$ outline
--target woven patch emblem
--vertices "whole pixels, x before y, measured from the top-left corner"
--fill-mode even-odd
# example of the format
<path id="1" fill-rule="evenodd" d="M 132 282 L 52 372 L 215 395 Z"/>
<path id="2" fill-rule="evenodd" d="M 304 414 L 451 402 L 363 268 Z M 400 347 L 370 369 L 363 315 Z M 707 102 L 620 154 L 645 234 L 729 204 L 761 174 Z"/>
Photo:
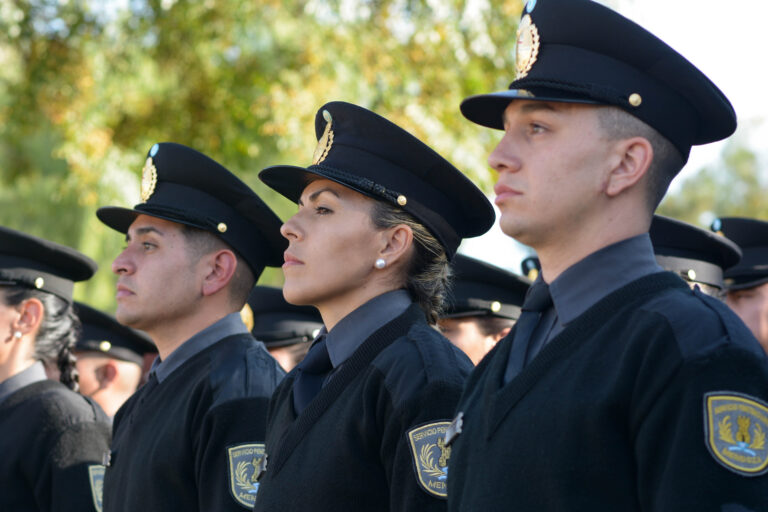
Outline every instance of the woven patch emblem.
<path id="1" fill-rule="evenodd" d="M 89 478 L 90 485 L 94 506 L 97 512 L 102 512 L 103 494 L 103 485 L 105 470 L 105 466 L 97 464 L 88 466 Z"/>
<path id="2" fill-rule="evenodd" d="M 705 395 L 705 430 L 707 447 L 716 461 L 731 471 L 744 476 L 758 476 L 768 472 L 768 444 L 765 437 L 768 432 L 768 405 L 756 398 L 750 396 L 732 392 L 714 392 Z"/>
<path id="3" fill-rule="evenodd" d="M 230 493 L 237 503 L 249 509 L 254 505 L 259 485 L 258 480 L 260 463 L 265 453 L 265 444 L 240 444 L 227 448 L 230 486 Z"/>
<path id="4" fill-rule="evenodd" d="M 447 487 L 446 483 L 448 470 L 448 463 L 450 456 L 451 448 L 445 445 L 445 435 L 451 422 L 447 421 L 441 421 L 423 425 L 408 431 L 407 435 L 413 458 L 416 477 L 420 485 L 428 494 L 442 498 L 447 498 Z"/>

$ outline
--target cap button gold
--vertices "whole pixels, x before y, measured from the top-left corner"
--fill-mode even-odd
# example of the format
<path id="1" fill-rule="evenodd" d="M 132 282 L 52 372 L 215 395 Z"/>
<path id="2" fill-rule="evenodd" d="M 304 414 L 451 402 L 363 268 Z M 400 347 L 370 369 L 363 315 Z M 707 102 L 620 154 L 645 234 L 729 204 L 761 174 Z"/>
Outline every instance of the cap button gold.
<path id="1" fill-rule="evenodd" d="M 41 289 L 44 285 L 45 283 L 44 278 L 40 277 L 37 277 L 34 282 L 34 286 L 38 289 Z"/>
<path id="2" fill-rule="evenodd" d="M 632 93 L 629 97 L 628 100 L 631 106 L 636 107 L 640 106 L 642 102 L 642 98 L 640 94 L 636 93 Z"/>
<path id="3" fill-rule="evenodd" d="M 493 312 L 497 312 L 501 309 L 501 305 L 500 302 L 496 301 L 493 301 L 491 305 L 491 311 Z"/>
<path id="4" fill-rule="evenodd" d="M 103 352 L 108 352 L 111 348 L 112 344 L 108 341 L 104 340 L 106 341 L 101 341 L 99 345 L 99 349 Z"/>
<path id="5" fill-rule="evenodd" d="M 225 223 L 221 222 L 217 225 L 217 228 L 220 233 L 225 233 L 227 230 L 227 226 Z"/>
<path id="6" fill-rule="evenodd" d="M 691 269 L 689 269 L 686 274 L 688 278 L 689 279 L 693 281 L 696 279 L 696 274 L 695 270 Z"/>
<path id="7" fill-rule="evenodd" d="M 405 206 L 407 203 L 407 198 L 403 195 L 399 195 L 397 199 L 397 203 L 401 206 Z"/>

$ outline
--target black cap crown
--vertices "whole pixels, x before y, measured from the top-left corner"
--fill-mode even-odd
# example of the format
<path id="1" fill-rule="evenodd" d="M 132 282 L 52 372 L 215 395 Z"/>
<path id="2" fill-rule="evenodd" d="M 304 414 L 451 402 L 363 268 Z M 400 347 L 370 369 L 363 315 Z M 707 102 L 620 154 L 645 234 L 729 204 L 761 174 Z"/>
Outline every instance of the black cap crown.
<path id="1" fill-rule="evenodd" d="M 58 296 L 68 302 L 72 301 L 74 282 L 84 281 L 92 277 L 98 265 L 91 259 L 71 248 L 4 227 L 0 226 L 0 285 L 17 285 L 41 290 Z"/>
<path id="2" fill-rule="evenodd" d="M 728 217 L 716 219 L 712 224 L 712 230 L 720 233 L 737 244 L 742 251 L 743 257 L 737 264 L 727 269 L 724 275 L 726 287 L 734 290 L 754 287 L 768 282 L 768 222 L 749 218 Z"/>
<path id="3" fill-rule="evenodd" d="M 692 145 L 704 144 L 726 138 L 736 130 L 736 117 L 732 106 L 720 90 L 700 71 L 668 45 L 643 28 L 612 10 L 591 0 L 529 0 L 524 9 L 517 36 L 517 76 L 506 91 L 466 98 L 461 106 L 462 113 L 473 122 L 501 130 L 503 111 L 512 100 L 519 99 L 610 105 L 621 108 L 652 127 L 670 141 L 686 161 Z"/>
<path id="4" fill-rule="evenodd" d="M 306 168 L 290 166 L 273 166 L 262 171 L 259 176 L 267 185 L 296 203 L 312 174 L 344 185 L 365 195 L 397 205 L 420 221 L 441 243 L 449 257 L 453 256 L 462 238 L 478 236 L 488 231 L 494 222 L 495 216 L 492 206 L 480 190 L 454 166 L 411 134 L 375 113 L 358 106 L 343 102 L 331 102 L 318 109 L 315 125 L 318 143 L 313 164 Z"/>
<path id="5" fill-rule="evenodd" d="M 654 215 L 649 232 L 658 264 L 667 270 L 677 273 L 689 281 L 701 283 L 723 289 L 723 270 L 737 263 L 741 257 L 741 252 L 735 244 L 726 238 L 676 219 Z"/>
<path id="6" fill-rule="evenodd" d="M 452 287 L 448 298 L 444 318 L 452 318 L 468 316 L 495 316 L 513 319 L 517 319 L 527 291 L 531 283 L 528 279 L 482 261 L 458 253 L 454 258 L 453 265 L 454 278 Z"/>
<path id="7" fill-rule="evenodd" d="M 247 301 L 246 310 L 251 317 L 251 322 L 246 322 L 254 337 L 270 348 L 293 345 L 299 343 L 312 341 L 319 330 L 323 325 L 321 316 L 315 308 L 308 306 L 297 306 L 286 302 L 281 289 L 263 286 L 255 286 Z"/>
<path id="8" fill-rule="evenodd" d="M 142 332 L 120 324 L 114 317 L 82 303 L 76 302 L 76 312 L 82 323 L 82 333 L 75 345 L 75 350 L 97 352 L 118 359 L 142 365 L 144 354 L 156 352 L 156 348 L 147 335 Z"/>
<path id="9" fill-rule="evenodd" d="M 279 233 L 281 221 L 269 207 L 242 181 L 221 165 L 205 155 L 183 145 L 165 142 L 153 145 L 149 151 L 142 175 L 141 186 L 142 202 L 131 209 L 115 207 L 102 207 L 97 212 L 98 218 L 107 225 L 124 234 L 138 215 L 143 214 L 206 230 L 218 236 L 241 255 L 258 278 L 264 266 L 280 266 L 284 260 L 282 254 L 288 243 Z"/>

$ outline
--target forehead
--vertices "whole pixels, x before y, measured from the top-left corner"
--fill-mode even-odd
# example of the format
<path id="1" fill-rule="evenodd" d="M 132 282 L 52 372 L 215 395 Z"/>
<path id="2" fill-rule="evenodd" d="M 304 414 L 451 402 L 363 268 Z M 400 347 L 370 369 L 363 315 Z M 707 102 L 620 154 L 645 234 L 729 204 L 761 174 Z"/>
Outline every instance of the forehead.
<path id="1" fill-rule="evenodd" d="M 366 201 L 374 201 L 358 192 L 336 182 L 328 179 L 318 177 L 316 178 L 310 178 L 310 180 L 302 192 L 300 201 L 305 202 L 320 197 L 325 192 L 335 196 L 341 199 L 348 199 Z"/>
<path id="2" fill-rule="evenodd" d="M 178 223 L 147 215 L 141 214 L 132 222 L 128 230 L 128 233 L 135 233 L 154 228 L 153 231 L 158 231 L 162 234 L 178 233 L 181 229 L 181 225 Z"/>
<path id="3" fill-rule="evenodd" d="M 516 116 L 540 112 L 550 113 L 557 116 L 564 117 L 579 115 L 590 115 L 597 111 L 598 106 L 579 103 L 575 103 L 548 101 L 520 100 L 516 100 L 509 103 L 505 109 L 503 115 L 504 122 L 508 122 Z"/>

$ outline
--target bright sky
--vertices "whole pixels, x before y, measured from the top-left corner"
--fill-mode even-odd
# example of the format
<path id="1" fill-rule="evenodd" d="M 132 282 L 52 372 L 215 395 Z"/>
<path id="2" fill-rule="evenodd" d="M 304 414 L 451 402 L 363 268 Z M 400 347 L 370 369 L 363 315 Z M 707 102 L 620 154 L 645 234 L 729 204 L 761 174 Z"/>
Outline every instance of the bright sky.
<path id="1" fill-rule="evenodd" d="M 768 163 L 768 88 L 766 84 L 768 55 L 768 28 L 764 25 L 768 15 L 768 0 L 599 0 L 646 28 L 678 51 L 707 75 L 728 96 L 736 111 L 739 125 L 735 137 L 758 154 L 763 167 Z M 521 259 L 527 254 L 524 248 L 501 233 L 497 223 L 491 231 L 482 237 L 466 240 L 461 248 L 462 252 L 519 273 Z M 699 169 L 717 161 L 726 143 L 720 142 L 693 148 L 688 163 L 680 176 L 689 176 Z M 673 183 L 673 189 L 682 182 L 679 176 Z"/>

